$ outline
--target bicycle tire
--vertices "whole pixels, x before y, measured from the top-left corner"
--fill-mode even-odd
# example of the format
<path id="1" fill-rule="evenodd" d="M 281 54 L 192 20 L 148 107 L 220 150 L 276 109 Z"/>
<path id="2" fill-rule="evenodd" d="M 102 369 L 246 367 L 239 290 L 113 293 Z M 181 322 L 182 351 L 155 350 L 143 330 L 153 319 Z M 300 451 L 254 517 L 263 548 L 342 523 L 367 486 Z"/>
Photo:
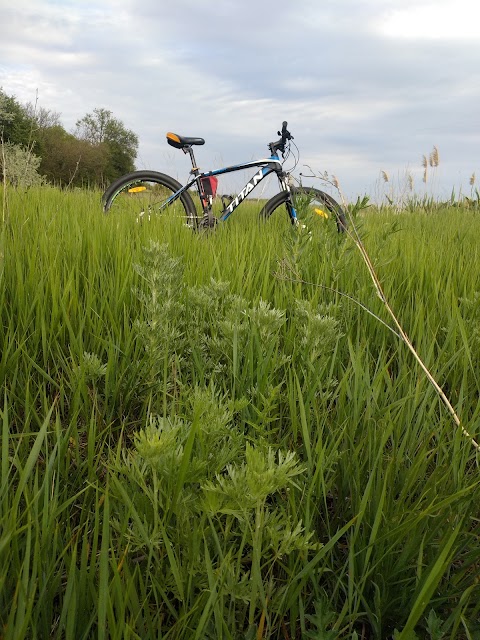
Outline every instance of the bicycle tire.
<path id="1" fill-rule="evenodd" d="M 177 216 L 183 219 L 187 225 L 196 228 L 198 223 L 197 211 L 194 203 L 189 193 L 185 191 L 173 202 L 168 204 L 169 197 L 182 188 L 181 184 L 173 178 L 163 173 L 146 170 L 141 170 L 124 175 L 111 184 L 102 196 L 103 209 L 105 213 L 112 212 L 124 212 L 136 215 L 138 220 L 155 215 L 162 215 Z"/>
<path id="2" fill-rule="evenodd" d="M 281 209 L 288 214 L 287 203 L 289 199 L 289 194 L 293 201 L 295 208 L 300 219 L 307 217 L 307 207 L 311 212 L 327 218 L 331 216 L 335 219 L 338 233 L 342 233 L 347 230 L 348 225 L 345 213 L 342 208 L 333 197 L 322 191 L 312 187 L 291 187 L 290 195 L 287 191 L 280 192 L 269 200 L 260 212 L 260 216 L 264 218 L 268 218 L 273 215 L 276 211 Z"/>

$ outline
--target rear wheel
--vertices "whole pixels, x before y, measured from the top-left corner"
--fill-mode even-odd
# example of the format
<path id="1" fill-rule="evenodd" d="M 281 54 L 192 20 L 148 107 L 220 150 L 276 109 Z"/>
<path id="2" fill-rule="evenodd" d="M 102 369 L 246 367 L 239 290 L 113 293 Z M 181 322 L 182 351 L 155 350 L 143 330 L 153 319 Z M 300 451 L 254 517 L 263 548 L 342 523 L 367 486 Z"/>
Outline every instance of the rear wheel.
<path id="1" fill-rule="evenodd" d="M 292 201 L 299 221 L 306 220 L 310 217 L 317 215 L 327 219 L 334 219 L 339 233 L 345 232 L 348 226 L 345 214 L 342 208 L 330 195 L 312 187 L 292 187 L 290 195 Z M 260 213 L 261 216 L 267 218 L 278 212 L 284 215 L 286 212 L 290 217 L 289 204 L 290 200 L 288 191 L 283 191 L 272 198 L 268 201 Z"/>
<path id="2" fill-rule="evenodd" d="M 137 220 L 148 219 L 152 216 L 160 216 L 177 217 L 193 228 L 197 226 L 197 212 L 191 196 L 185 191 L 173 201 L 172 196 L 182 188 L 181 184 L 166 174 L 152 171 L 137 171 L 121 177 L 108 188 L 102 198 L 104 212 L 121 213 L 135 217 Z"/>

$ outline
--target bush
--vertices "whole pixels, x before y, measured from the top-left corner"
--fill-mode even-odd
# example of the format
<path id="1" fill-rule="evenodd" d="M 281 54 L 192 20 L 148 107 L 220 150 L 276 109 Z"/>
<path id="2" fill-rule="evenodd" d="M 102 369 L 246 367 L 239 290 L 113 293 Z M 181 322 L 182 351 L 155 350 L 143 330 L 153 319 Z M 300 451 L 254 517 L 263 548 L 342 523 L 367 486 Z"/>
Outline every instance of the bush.
<path id="1" fill-rule="evenodd" d="M 38 173 L 38 168 L 42 159 L 33 154 L 30 150 L 26 149 L 19 145 L 15 145 L 10 143 L 3 143 L 0 155 L 0 168 L 2 179 L 6 179 L 7 182 L 15 186 L 21 186 L 25 187 L 38 186 L 44 182 L 44 178 Z"/>

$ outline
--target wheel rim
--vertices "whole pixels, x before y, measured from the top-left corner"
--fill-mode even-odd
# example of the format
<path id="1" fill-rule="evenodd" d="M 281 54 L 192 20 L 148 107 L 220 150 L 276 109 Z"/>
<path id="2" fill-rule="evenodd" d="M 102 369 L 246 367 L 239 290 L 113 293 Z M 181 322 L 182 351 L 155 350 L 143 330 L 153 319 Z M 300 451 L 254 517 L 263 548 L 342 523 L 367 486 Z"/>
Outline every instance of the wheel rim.
<path id="1" fill-rule="evenodd" d="M 147 221 L 159 217 L 167 217 L 171 219 L 176 219 L 189 225 L 193 225 L 196 221 L 195 215 L 187 209 L 180 198 L 172 202 L 170 200 L 174 192 L 172 188 L 154 181 L 145 179 L 137 179 L 129 182 L 118 189 L 112 198 L 108 210 L 117 215 L 123 215 L 131 217 L 140 222 Z"/>
<path id="2" fill-rule="evenodd" d="M 345 224 L 345 218 L 341 207 L 332 199 L 325 194 L 314 189 L 303 188 L 294 191 L 293 197 L 298 218 L 305 221 L 314 220 L 329 223 L 336 223 L 339 230 L 343 230 L 343 224 Z M 341 227 L 338 226 L 340 221 Z"/>

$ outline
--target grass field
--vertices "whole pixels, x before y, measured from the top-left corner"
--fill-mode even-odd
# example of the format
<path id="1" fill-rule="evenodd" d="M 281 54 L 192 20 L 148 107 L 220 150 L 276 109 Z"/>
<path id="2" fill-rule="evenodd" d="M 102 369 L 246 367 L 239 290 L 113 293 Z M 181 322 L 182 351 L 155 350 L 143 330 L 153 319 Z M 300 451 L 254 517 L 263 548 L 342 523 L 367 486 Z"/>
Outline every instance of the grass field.
<path id="1" fill-rule="evenodd" d="M 43 189 L 8 193 L 0 230 L 0 394 L 1 472 L 0 511 L 0 637 L 7 639 L 241 639 L 469 639 L 480 638 L 479 454 L 457 426 L 405 345 L 382 321 L 391 324 L 354 243 L 321 218 L 308 221 L 309 233 L 295 231 L 281 220 L 261 224 L 247 204 L 212 234 L 196 234 L 172 220 L 144 223 L 102 215 L 98 194 Z M 438 208 L 427 214 L 419 210 L 400 214 L 368 210 L 356 220 L 387 297 L 417 351 L 451 401 L 469 434 L 480 438 L 480 215 L 465 208 Z"/>

